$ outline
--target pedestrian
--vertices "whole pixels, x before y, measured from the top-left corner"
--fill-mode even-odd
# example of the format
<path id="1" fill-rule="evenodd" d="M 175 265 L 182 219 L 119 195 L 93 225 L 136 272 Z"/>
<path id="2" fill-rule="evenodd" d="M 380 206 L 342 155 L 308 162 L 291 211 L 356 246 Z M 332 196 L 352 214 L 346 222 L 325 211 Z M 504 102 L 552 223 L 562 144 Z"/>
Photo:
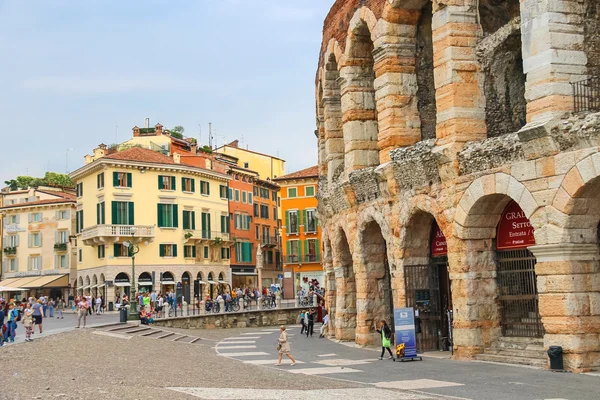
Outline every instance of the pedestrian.
<path id="1" fill-rule="evenodd" d="M 391 341 L 392 333 L 385 320 L 381 320 L 379 324 L 379 329 L 377 329 L 377 325 L 375 325 L 376 331 L 381 335 L 382 341 L 382 351 L 379 360 L 383 360 L 386 349 L 390 355 L 389 359 L 395 360 L 392 352 L 390 348 L 391 346 Z"/>
<path id="2" fill-rule="evenodd" d="M 92 316 L 92 299 L 91 295 L 88 295 L 83 298 L 85 299 L 87 303 L 87 307 L 86 309 L 90 316 L 91 314 Z"/>
<path id="3" fill-rule="evenodd" d="M 41 296 L 39 300 L 41 300 L 41 302 L 43 310 L 43 317 L 46 317 L 47 313 L 47 309 L 48 305 L 47 298 L 46 296 Z"/>
<path id="4" fill-rule="evenodd" d="M 86 325 L 86 321 L 88 310 L 89 308 L 87 299 L 83 296 L 77 304 L 78 312 L 78 324 L 77 328 L 80 328 L 81 324 L 81 320 L 83 319 L 83 326 L 85 329 Z"/>
<path id="5" fill-rule="evenodd" d="M 292 362 L 292 367 L 297 363 L 291 354 L 291 350 L 290 345 L 288 339 L 288 335 L 286 331 L 286 327 L 281 325 L 280 330 L 281 333 L 278 339 L 278 344 L 277 348 L 278 352 L 278 361 L 276 365 L 280 367 L 281 363 L 283 354 L 285 354 Z"/>
<path id="6" fill-rule="evenodd" d="M 312 337 L 314 328 L 314 313 L 315 315 L 314 309 L 310 309 L 306 317 L 307 321 L 306 336 L 308 337 L 310 333 L 311 338 Z"/>
<path id="7" fill-rule="evenodd" d="M 32 315 L 34 323 L 35 326 L 36 324 L 39 328 L 39 333 L 41 334 L 43 330 L 43 326 L 42 326 L 44 314 L 43 311 L 43 300 L 38 298 L 37 302 L 32 303 Z"/>
<path id="8" fill-rule="evenodd" d="M 34 326 L 33 312 L 31 304 L 27 304 L 27 305 L 23 313 L 23 325 L 25 328 L 26 334 L 25 341 L 28 342 L 32 341 L 31 336 L 33 332 Z"/>
<path id="9" fill-rule="evenodd" d="M 325 315 L 323 318 L 323 323 L 320 330 L 320 334 L 319 337 L 324 339 L 325 331 L 326 330 L 328 325 L 329 317 L 328 313 L 325 313 Z"/>
<path id="10" fill-rule="evenodd" d="M 3 346 L 4 342 L 4 336 L 5 328 L 4 321 L 5 317 L 4 304 L 3 302 L 0 302 L 0 347 Z"/>
<path id="11" fill-rule="evenodd" d="M 16 334 L 17 322 L 19 315 L 14 303 L 10 303 L 8 308 L 8 312 L 7 329 L 5 335 L 5 341 L 12 343 L 14 343 L 15 338 Z"/>
<path id="12" fill-rule="evenodd" d="M 151 311 L 151 299 L 148 293 L 146 293 L 142 301 L 143 301 L 143 305 L 146 312 L 146 313 L 150 313 Z"/>
<path id="13" fill-rule="evenodd" d="M 64 319 L 63 314 L 64 309 L 65 307 L 65 303 L 62 297 L 57 300 L 56 308 L 57 312 L 57 319 Z"/>
<path id="14" fill-rule="evenodd" d="M 100 311 L 102 303 L 102 299 L 100 297 L 96 297 L 95 301 L 96 309 L 96 315 L 100 315 Z"/>
<path id="15" fill-rule="evenodd" d="M 47 304 L 48 312 L 48 317 L 53 318 L 54 314 L 55 304 L 55 302 L 53 298 L 50 298 L 50 299 Z"/>
<path id="16" fill-rule="evenodd" d="M 302 310 L 300 314 L 301 330 L 300 334 L 303 334 L 306 329 L 307 329 L 306 326 L 305 321 L 306 311 L 304 310 Z"/>

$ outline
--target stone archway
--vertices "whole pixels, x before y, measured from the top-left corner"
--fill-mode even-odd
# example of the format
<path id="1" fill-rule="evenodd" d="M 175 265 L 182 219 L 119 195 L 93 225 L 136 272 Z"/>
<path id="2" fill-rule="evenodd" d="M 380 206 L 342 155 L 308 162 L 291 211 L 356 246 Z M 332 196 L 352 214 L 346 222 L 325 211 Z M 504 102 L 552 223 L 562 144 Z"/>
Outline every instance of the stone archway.
<path id="1" fill-rule="evenodd" d="M 365 224 L 359 235 L 360 261 L 359 268 L 355 269 L 357 288 L 356 302 L 357 306 L 357 318 L 356 341 L 358 345 L 375 344 L 380 342 L 380 337 L 375 331 L 374 325 L 376 321 L 386 320 L 393 327 L 393 299 L 390 270 L 387 254 L 387 244 L 379 224 L 374 219 Z"/>
<path id="2" fill-rule="evenodd" d="M 357 323 L 357 290 L 352 257 L 347 237 L 343 230 L 339 229 L 334 238 L 334 263 L 336 295 L 335 315 L 335 337 L 339 340 L 351 341 L 355 340 Z"/>

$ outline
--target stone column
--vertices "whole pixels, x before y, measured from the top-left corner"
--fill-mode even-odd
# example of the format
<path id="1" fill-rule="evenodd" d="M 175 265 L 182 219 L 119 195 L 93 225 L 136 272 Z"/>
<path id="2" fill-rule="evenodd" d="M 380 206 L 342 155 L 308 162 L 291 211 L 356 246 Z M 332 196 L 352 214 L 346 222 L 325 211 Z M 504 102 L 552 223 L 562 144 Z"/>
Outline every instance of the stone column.
<path id="1" fill-rule="evenodd" d="M 354 340 L 356 332 L 356 284 L 354 279 L 350 279 L 350 270 L 351 266 L 346 267 L 339 267 L 335 268 L 336 305 L 335 308 L 335 336 L 337 340 Z"/>
<path id="2" fill-rule="evenodd" d="M 451 282 L 453 306 L 454 346 L 454 358 L 471 358 L 475 355 L 483 352 L 484 348 L 490 345 L 493 340 L 500 336 L 501 330 L 498 309 L 496 302 L 497 292 L 495 254 L 490 238 L 481 240 L 454 240 L 452 245 L 448 242 L 449 247 L 448 252 L 449 274 Z"/>
<path id="3" fill-rule="evenodd" d="M 485 121 L 485 101 L 483 87 L 484 78 L 479 64 L 476 57 L 476 45 L 482 34 L 482 30 L 478 22 L 478 0 L 458 0 L 446 1 L 434 0 L 433 24 L 434 72 L 436 93 L 437 115 L 437 122 L 436 133 L 439 145 L 454 142 L 462 142 L 485 139 L 487 132 Z"/>
<path id="4" fill-rule="evenodd" d="M 345 149 L 345 167 L 346 175 L 353 171 L 372 166 L 377 166 L 379 162 L 378 143 L 378 131 L 377 116 L 374 92 L 374 78 L 362 64 L 366 61 L 362 59 L 349 60 L 340 70 L 341 82 L 341 106 L 343 114 L 343 133 Z"/>
<path id="5" fill-rule="evenodd" d="M 573 92 L 570 83 L 587 78 L 587 58 L 583 50 L 584 44 L 584 28 L 583 23 L 585 5 L 583 1 L 563 0 L 521 0 L 521 29 L 524 72 L 527 76 L 526 92 L 527 110 L 527 123 L 535 123 L 547 120 L 573 110 Z"/>
<path id="6" fill-rule="evenodd" d="M 336 311 L 336 297 L 337 293 L 336 288 L 336 279 L 334 270 L 331 269 L 326 272 L 326 279 L 325 286 L 326 290 L 325 299 L 325 307 L 327 312 L 330 316 L 329 327 L 328 331 L 329 335 L 334 334 L 335 330 L 336 323 L 335 319 Z"/>
<path id="7" fill-rule="evenodd" d="M 327 171 L 328 183 L 332 184 L 334 180 L 336 170 L 344 163 L 344 137 L 342 127 L 342 118 L 340 93 L 338 83 L 327 80 L 325 87 L 325 95 L 323 101 L 325 120 L 324 124 L 325 130 L 325 150 L 327 166 Z M 327 76 L 334 73 L 331 71 L 327 71 Z"/>
<path id="8" fill-rule="evenodd" d="M 560 243 L 562 244 L 538 245 L 529 248 L 537 258 L 536 271 L 540 314 L 545 329 L 544 346 L 563 346 L 564 358 L 564 368 L 578 372 L 588 371 L 592 368 L 600 366 L 600 270 L 599 265 L 600 253 L 597 244 L 582 244 Z"/>
<path id="9" fill-rule="evenodd" d="M 200 303 L 200 305 L 199 314 L 202 315 L 206 314 L 206 303 L 203 299 Z"/>

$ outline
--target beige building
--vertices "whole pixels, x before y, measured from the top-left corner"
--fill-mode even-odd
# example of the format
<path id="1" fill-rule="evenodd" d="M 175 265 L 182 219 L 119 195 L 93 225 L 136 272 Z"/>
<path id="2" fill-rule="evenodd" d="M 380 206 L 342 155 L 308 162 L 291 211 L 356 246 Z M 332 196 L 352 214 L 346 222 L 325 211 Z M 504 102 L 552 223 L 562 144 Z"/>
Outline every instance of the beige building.
<path id="1" fill-rule="evenodd" d="M 75 194 L 60 190 L 39 187 L 27 190 L 7 191 L 2 193 L 2 206 L 0 212 L 2 219 L 2 278 L 0 285 L 5 290 L 1 291 L 3 296 L 17 299 L 45 295 L 56 298 L 61 296 L 67 298 L 76 278 L 76 262 L 72 237 L 75 227 Z"/>

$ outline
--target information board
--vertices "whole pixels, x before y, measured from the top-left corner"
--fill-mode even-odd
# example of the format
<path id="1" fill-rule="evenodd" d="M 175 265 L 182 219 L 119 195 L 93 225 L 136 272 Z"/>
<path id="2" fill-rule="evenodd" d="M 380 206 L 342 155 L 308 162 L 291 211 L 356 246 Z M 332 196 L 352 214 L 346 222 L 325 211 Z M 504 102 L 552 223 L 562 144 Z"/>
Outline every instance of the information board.
<path id="1" fill-rule="evenodd" d="M 516 202 L 512 201 L 506 206 L 498 226 L 497 241 L 497 250 L 520 249 L 535 245 L 534 230 L 530 222 L 527 218 L 524 212 Z"/>
<path id="2" fill-rule="evenodd" d="M 394 318 L 396 338 L 396 346 L 397 346 L 403 343 L 405 347 L 404 352 L 404 358 L 413 358 L 417 357 L 417 348 L 415 327 L 414 318 L 414 308 L 399 308 L 394 310 Z"/>

